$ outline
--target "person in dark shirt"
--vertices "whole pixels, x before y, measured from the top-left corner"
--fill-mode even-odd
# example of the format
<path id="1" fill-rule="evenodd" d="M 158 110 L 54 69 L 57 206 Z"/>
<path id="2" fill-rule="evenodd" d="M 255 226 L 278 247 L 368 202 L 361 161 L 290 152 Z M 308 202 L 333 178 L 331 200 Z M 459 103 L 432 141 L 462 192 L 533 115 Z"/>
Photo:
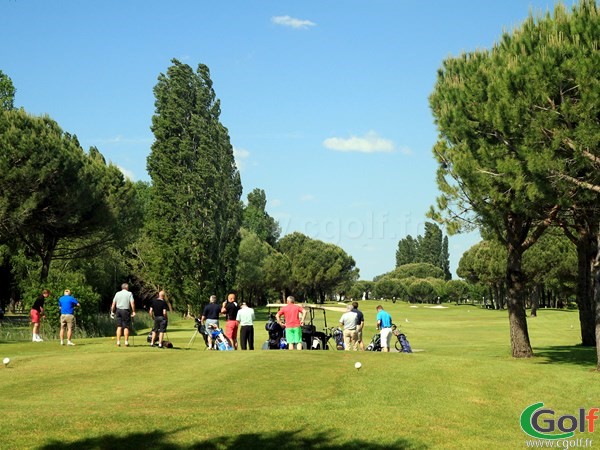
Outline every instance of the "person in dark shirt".
<path id="1" fill-rule="evenodd" d="M 219 328 L 219 316 L 221 312 L 221 307 L 216 303 L 217 299 L 216 295 L 211 295 L 209 302 L 205 307 L 202 314 L 201 321 L 202 325 L 204 325 L 207 334 L 207 338 L 208 348 L 211 349 L 213 348 L 212 341 L 212 335 L 211 330 Z"/>
<path id="2" fill-rule="evenodd" d="M 153 328 L 150 346 L 154 346 L 155 339 L 158 332 L 158 347 L 163 349 L 163 340 L 167 327 L 168 321 L 167 304 L 165 300 L 165 291 L 160 291 L 157 298 L 152 301 L 149 311 L 150 316 L 154 318 L 154 326 Z"/>
<path id="3" fill-rule="evenodd" d="M 225 315 L 227 320 L 226 325 L 225 331 L 225 335 L 234 349 L 237 350 L 238 346 L 237 336 L 238 330 L 237 314 L 239 307 L 236 301 L 235 293 L 230 293 L 226 302 L 224 302 L 222 306 L 221 313 Z"/>
<path id="4" fill-rule="evenodd" d="M 50 293 L 49 289 L 44 289 L 41 294 L 36 300 L 32 306 L 30 312 L 31 321 L 33 325 L 32 338 L 32 342 L 44 342 L 39 333 L 41 318 L 45 317 L 44 310 L 45 300 L 49 297 Z"/>
<path id="5" fill-rule="evenodd" d="M 353 310 L 357 315 L 357 326 L 358 338 L 357 340 L 360 350 L 364 351 L 365 349 L 363 339 L 364 319 L 364 315 L 358 308 L 358 302 L 352 302 Z"/>

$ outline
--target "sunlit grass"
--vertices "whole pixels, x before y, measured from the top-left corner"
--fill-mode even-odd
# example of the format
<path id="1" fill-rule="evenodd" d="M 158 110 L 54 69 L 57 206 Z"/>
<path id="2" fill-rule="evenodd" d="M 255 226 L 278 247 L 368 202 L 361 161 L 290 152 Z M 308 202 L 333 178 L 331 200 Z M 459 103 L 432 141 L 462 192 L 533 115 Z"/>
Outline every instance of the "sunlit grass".
<path id="1" fill-rule="evenodd" d="M 507 311 L 484 310 L 471 306 L 452 306 L 442 309 L 383 303 L 417 351 L 413 354 L 324 351 L 207 352 L 199 335 L 190 350 L 186 349 L 194 332 L 193 321 L 171 318 L 168 336 L 177 348 L 160 350 L 146 346 L 145 335 L 148 329 L 139 329 L 134 348 L 115 348 L 112 338 L 80 339 L 76 347 L 62 347 L 55 341 L 40 343 L 0 343 L 0 357 L 8 356 L 13 360 L 7 368 L 0 368 L 0 409 L 3 413 L 1 448 L 156 448 L 167 449 L 199 448 L 321 448 L 325 449 L 444 448 L 523 448 L 526 436 L 519 428 L 519 415 L 525 407 L 540 400 L 560 413 L 573 413 L 579 408 L 597 406 L 598 373 L 593 372 L 595 349 L 579 348 L 579 328 L 577 311 L 541 310 L 538 317 L 529 320 L 530 334 L 536 357 L 528 360 L 515 360 L 510 357 Z M 360 302 L 367 320 L 366 341 L 374 332 L 375 302 Z M 263 322 L 256 324 L 256 349 L 267 337 Z M 336 325 L 342 312 L 327 312 L 328 326 Z M 361 360 L 363 369 L 354 370 L 354 362 Z"/>

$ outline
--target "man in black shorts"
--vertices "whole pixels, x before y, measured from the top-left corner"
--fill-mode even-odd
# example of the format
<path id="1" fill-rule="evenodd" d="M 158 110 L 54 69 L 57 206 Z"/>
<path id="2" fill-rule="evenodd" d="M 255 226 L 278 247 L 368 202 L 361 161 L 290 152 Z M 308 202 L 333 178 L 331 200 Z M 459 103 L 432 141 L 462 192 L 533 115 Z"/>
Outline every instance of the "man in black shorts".
<path id="1" fill-rule="evenodd" d="M 160 291 L 157 298 L 152 301 L 149 311 L 150 316 L 154 318 L 154 327 L 152 331 L 152 336 L 150 346 L 153 346 L 158 332 L 158 347 L 162 349 L 164 335 L 166 331 L 168 320 L 167 309 L 167 305 L 165 301 L 165 291 Z"/>
<path id="2" fill-rule="evenodd" d="M 116 293 L 113 299 L 113 303 L 111 307 L 111 317 L 116 317 L 117 321 L 116 338 L 116 345 L 120 347 L 121 334 L 123 333 L 125 340 L 125 347 L 129 346 L 128 339 L 131 326 L 131 320 L 135 315 L 135 305 L 133 295 L 128 289 L 128 283 L 123 283 L 121 287 L 122 290 Z"/>
<path id="3" fill-rule="evenodd" d="M 352 302 L 353 310 L 357 315 L 357 328 L 358 336 L 357 340 L 359 348 L 363 351 L 365 350 L 363 338 L 364 320 L 364 315 L 358 308 L 358 302 Z"/>

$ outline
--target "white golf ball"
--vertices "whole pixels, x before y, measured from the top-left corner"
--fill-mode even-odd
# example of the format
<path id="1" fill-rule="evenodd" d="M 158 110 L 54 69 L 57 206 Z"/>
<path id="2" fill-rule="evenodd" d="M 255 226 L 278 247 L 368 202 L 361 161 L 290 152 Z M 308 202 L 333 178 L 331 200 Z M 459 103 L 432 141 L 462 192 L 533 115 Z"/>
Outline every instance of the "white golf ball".
<path id="1" fill-rule="evenodd" d="M 355 368 L 358 369 L 359 369 L 363 366 L 362 365 L 360 362 L 356 362 L 355 364 Z"/>
<path id="2" fill-rule="evenodd" d="M 6 357 L 3 359 L 3 363 L 4 365 L 8 365 L 10 362 L 10 358 Z"/>

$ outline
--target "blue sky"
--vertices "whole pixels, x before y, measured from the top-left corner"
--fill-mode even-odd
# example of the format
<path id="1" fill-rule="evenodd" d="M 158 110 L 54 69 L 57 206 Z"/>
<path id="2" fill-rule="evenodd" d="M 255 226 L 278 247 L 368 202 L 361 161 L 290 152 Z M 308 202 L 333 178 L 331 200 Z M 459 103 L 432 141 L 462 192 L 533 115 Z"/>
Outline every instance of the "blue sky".
<path id="1" fill-rule="evenodd" d="M 398 240 L 408 235 L 422 234 L 427 212 L 438 194 L 431 150 L 437 135 L 428 103 L 442 59 L 479 48 L 489 48 L 503 33 L 522 22 L 532 10 L 545 12 L 554 2 L 523 0 L 466 0 L 427 2 L 396 0 L 324 0 L 157 1 L 0 0 L 0 69 L 12 79 L 17 91 L 15 104 L 34 114 L 49 114 L 66 131 L 77 135 L 84 149 L 93 145 L 134 180 L 149 180 L 145 163 L 154 137 L 149 129 L 154 109 L 153 88 L 160 73 L 166 71 L 173 57 L 195 68 L 200 62 L 208 66 L 222 108 L 221 121 L 229 130 L 246 194 L 256 187 L 266 190 L 269 213 L 279 221 L 284 234 L 296 231 L 339 245 L 355 258 L 363 280 L 393 269 Z M 479 240 L 477 233 L 450 237 L 451 268 L 453 273 L 463 252 Z"/>

